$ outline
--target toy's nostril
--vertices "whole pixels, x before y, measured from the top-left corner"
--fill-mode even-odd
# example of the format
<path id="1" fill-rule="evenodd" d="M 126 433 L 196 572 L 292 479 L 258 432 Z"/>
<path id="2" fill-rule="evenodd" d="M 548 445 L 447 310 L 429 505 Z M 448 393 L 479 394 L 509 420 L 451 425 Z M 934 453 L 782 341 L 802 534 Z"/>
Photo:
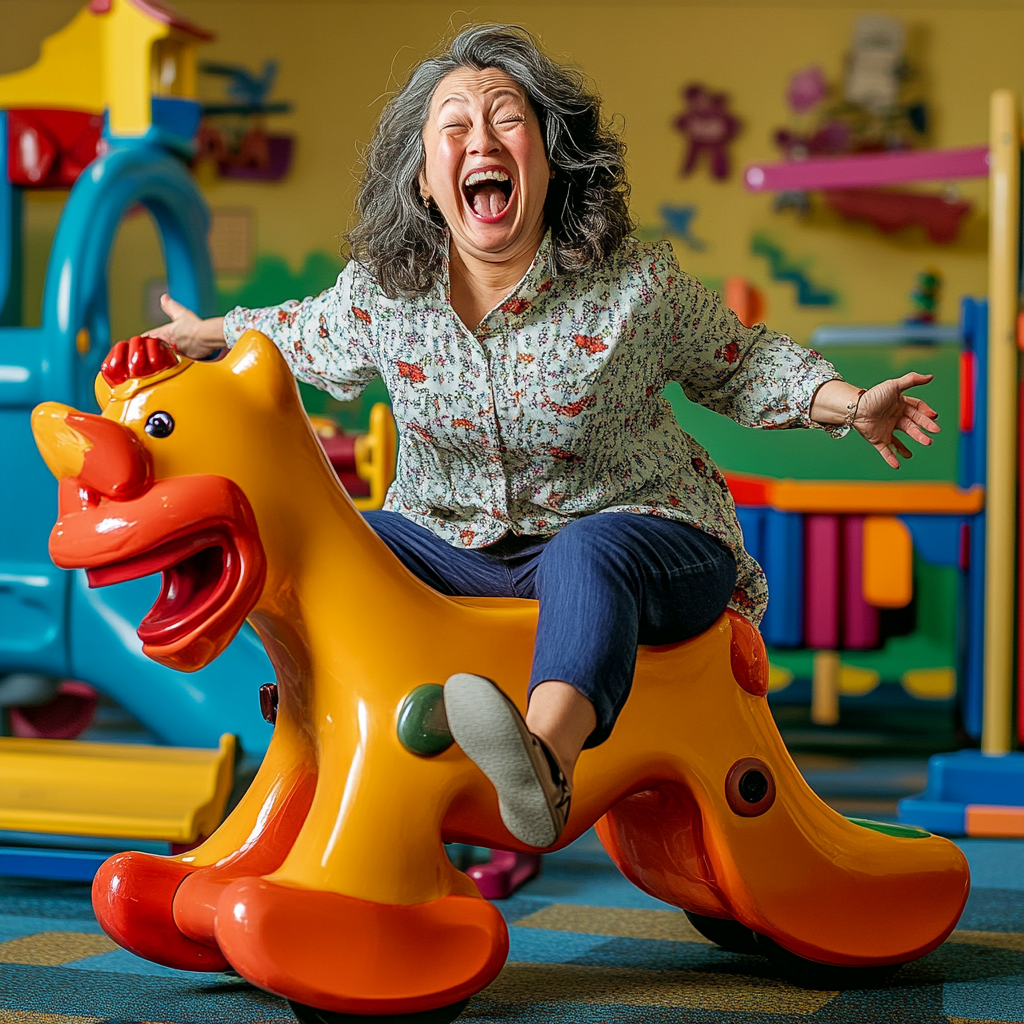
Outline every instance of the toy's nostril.
<path id="1" fill-rule="evenodd" d="M 757 803 L 764 798 L 768 791 L 768 783 L 763 773 L 757 770 L 749 770 L 742 775 L 739 784 L 739 793 L 746 802 L 753 804 Z"/>
<path id="2" fill-rule="evenodd" d="M 408 751 L 419 756 L 429 757 L 438 755 L 448 749 L 454 741 L 449 729 L 444 706 L 443 687 L 438 684 L 425 684 L 415 688 L 405 699 L 399 711 L 397 730 L 399 740 Z"/>
<path id="3" fill-rule="evenodd" d="M 278 708 L 278 686 L 274 683 L 267 683 L 260 686 L 259 691 L 259 697 L 261 712 L 263 717 L 268 723 L 272 725 L 276 724 Z"/>

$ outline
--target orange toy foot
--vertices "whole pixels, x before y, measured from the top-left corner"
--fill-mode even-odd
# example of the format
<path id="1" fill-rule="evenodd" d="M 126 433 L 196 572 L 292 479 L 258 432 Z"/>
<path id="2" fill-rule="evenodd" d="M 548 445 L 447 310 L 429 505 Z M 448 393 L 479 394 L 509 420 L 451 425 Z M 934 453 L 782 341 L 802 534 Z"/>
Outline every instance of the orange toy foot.
<path id="1" fill-rule="evenodd" d="M 216 949 L 215 924 L 218 901 L 225 888 L 237 879 L 273 873 L 281 866 L 306 818 L 316 788 L 316 775 L 299 772 L 285 776 L 281 786 L 288 793 L 274 809 L 272 798 L 265 801 L 263 812 L 271 808 L 260 828 L 254 830 L 243 849 L 211 865 L 198 868 L 184 878 L 173 896 L 173 919 L 179 930 L 189 939 Z"/>
<path id="2" fill-rule="evenodd" d="M 237 880 L 224 891 L 218 905 L 216 932 L 218 944 L 235 969 L 253 984 L 303 1004 L 337 1012 L 380 1015 L 412 1013 L 450 1005 L 470 997 L 494 980 L 508 955 L 508 932 L 499 911 L 482 899 L 451 894 L 424 904 L 386 905 L 328 892 L 286 887 L 257 877 Z"/>
<path id="3" fill-rule="evenodd" d="M 184 970 L 213 972 L 226 970 L 229 965 L 219 950 L 195 942 L 183 935 L 173 920 L 172 905 L 177 888 L 193 869 L 175 860 L 137 852 L 125 852 L 109 858 L 100 868 L 93 881 L 92 900 L 97 919 L 107 934 L 122 947 L 141 957 L 169 967 Z"/>

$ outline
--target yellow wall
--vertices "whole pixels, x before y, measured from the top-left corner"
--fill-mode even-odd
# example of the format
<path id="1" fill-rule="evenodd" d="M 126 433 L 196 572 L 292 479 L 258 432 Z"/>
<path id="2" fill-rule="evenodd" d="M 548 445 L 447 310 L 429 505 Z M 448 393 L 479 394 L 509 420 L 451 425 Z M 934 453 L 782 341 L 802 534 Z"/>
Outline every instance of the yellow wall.
<path id="1" fill-rule="evenodd" d="M 947 279 L 942 319 L 955 320 L 957 296 L 985 290 L 985 182 L 964 182 L 962 191 L 981 211 L 954 246 L 931 246 L 914 230 L 887 239 L 870 226 L 849 226 L 824 216 L 803 224 L 791 213 L 773 214 L 770 197 L 746 194 L 736 171 L 727 183 L 712 182 L 705 170 L 688 180 L 677 175 L 684 142 L 670 124 L 682 108 L 679 89 L 694 79 L 729 92 L 746 128 L 731 150 L 737 170 L 751 160 L 777 158 L 769 135 L 787 119 L 784 92 L 791 72 L 817 62 L 838 79 L 855 17 L 879 9 L 906 21 L 923 62 L 935 124 L 931 142 L 940 148 L 985 143 L 988 93 L 1003 85 L 1024 93 L 1024 2 L 847 5 L 820 1 L 801 5 L 676 3 L 483 3 L 456 14 L 452 5 L 248 0 L 177 0 L 182 13 L 218 33 L 218 41 L 201 49 L 200 59 L 220 59 L 258 67 L 269 57 L 281 64 L 275 98 L 292 100 L 295 112 L 271 119 L 271 126 L 297 135 L 293 172 L 283 183 L 215 183 L 207 191 L 211 205 L 257 210 L 259 251 L 285 256 L 295 268 L 313 250 L 336 251 L 351 215 L 357 159 L 387 92 L 454 25 L 488 19 L 516 21 L 537 32 L 555 57 L 574 59 L 593 77 L 610 111 L 623 116 L 633 184 L 633 209 L 642 225 L 657 225 L 659 205 L 697 203 L 693 232 L 709 243 L 703 254 L 677 246 L 684 267 L 706 280 L 742 273 L 767 291 L 769 324 L 803 339 L 822 321 L 891 322 L 907 315 L 915 273 L 930 264 L 939 267 Z M 0 73 L 33 61 L 40 38 L 70 19 L 79 4 L 60 0 L 4 0 L 0 10 Z M 798 307 L 791 286 L 770 281 L 765 261 L 750 254 L 751 234 L 765 229 L 793 256 L 806 258 L 814 282 L 838 290 L 842 301 L 832 309 Z M 113 267 L 131 268 L 134 282 L 143 263 L 159 268 L 151 232 L 124 231 Z M 114 309 L 142 306 L 134 283 L 113 296 Z"/>

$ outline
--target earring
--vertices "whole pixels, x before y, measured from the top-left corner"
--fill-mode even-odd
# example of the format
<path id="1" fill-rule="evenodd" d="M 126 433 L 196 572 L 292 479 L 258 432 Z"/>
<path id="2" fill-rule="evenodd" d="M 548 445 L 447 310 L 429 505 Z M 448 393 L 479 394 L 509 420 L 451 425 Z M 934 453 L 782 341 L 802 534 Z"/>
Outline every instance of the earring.
<path id="1" fill-rule="evenodd" d="M 422 201 L 426 209 L 430 209 L 431 200 L 429 196 L 422 196 Z"/>
<path id="2" fill-rule="evenodd" d="M 556 172 L 553 168 L 549 173 L 549 179 L 554 179 L 556 175 Z"/>

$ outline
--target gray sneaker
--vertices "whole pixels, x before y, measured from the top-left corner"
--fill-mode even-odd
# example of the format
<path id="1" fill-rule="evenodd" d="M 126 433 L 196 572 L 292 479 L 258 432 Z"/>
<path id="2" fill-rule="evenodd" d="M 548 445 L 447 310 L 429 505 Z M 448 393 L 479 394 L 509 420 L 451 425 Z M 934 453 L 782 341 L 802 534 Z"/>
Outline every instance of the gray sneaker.
<path id="1" fill-rule="evenodd" d="M 555 758 L 545 743 L 530 732 L 518 708 L 492 681 L 478 675 L 459 673 L 450 677 L 444 687 L 444 703 L 450 731 L 456 742 L 493 784 L 498 796 L 501 819 L 512 835 L 529 846 L 543 848 L 553 845 L 563 832 L 570 810 L 571 790 Z"/>

